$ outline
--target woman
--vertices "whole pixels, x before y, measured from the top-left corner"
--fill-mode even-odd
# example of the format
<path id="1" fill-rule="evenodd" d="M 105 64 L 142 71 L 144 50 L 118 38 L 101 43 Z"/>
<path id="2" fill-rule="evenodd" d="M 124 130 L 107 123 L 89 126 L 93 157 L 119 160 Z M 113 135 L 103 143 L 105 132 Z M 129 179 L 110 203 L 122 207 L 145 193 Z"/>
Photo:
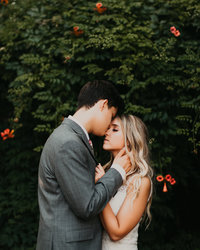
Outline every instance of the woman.
<path id="1" fill-rule="evenodd" d="M 126 151 L 130 158 L 132 166 L 130 171 L 128 172 L 126 182 L 121 186 L 116 194 L 106 206 L 101 214 L 102 223 L 105 229 L 103 235 L 102 250 L 130 250 L 137 250 L 138 228 L 141 220 L 146 214 L 150 222 L 151 217 L 150 212 L 150 206 L 152 198 L 152 183 L 151 181 L 153 173 L 151 168 L 149 165 L 149 152 L 147 142 L 147 129 L 143 122 L 135 116 L 131 115 L 123 115 L 114 119 L 106 133 L 103 146 L 103 149 L 111 152 L 111 161 L 104 166 L 104 168 L 100 165 L 97 166 L 96 171 L 95 181 L 102 177 L 107 169 L 111 166 L 113 160 L 119 151 L 125 146 Z"/>

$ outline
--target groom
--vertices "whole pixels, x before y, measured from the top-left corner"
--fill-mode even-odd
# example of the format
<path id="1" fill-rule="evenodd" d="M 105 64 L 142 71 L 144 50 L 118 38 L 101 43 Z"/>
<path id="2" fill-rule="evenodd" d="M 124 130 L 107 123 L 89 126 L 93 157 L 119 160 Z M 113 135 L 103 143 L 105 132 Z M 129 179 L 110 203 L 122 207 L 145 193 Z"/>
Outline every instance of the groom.
<path id="1" fill-rule="evenodd" d="M 74 115 L 64 119 L 61 125 L 55 129 L 48 139 L 44 146 L 39 165 L 38 194 L 40 213 L 40 218 L 37 242 L 37 250 L 101 250 L 101 242 L 102 226 L 98 215 L 116 192 L 126 177 L 126 173 L 130 168 L 130 162 L 128 156 L 121 152 L 116 157 L 110 170 L 95 184 L 95 168 L 98 163 L 94 157 L 93 150 L 89 136 L 90 133 L 98 136 L 103 136 L 112 120 L 122 105 L 122 101 L 117 91 L 111 83 L 106 81 L 89 82 L 82 87 L 78 99 L 78 108 Z"/>

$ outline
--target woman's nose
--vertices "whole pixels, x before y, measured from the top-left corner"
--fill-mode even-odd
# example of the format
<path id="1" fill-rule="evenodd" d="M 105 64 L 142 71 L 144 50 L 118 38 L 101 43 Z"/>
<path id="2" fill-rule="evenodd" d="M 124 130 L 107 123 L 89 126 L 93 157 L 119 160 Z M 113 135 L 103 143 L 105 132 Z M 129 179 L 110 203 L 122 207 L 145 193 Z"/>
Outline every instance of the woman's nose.
<path id="1" fill-rule="evenodd" d="M 105 136 L 109 136 L 110 132 L 110 128 L 108 128 L 105 134 Z"/>

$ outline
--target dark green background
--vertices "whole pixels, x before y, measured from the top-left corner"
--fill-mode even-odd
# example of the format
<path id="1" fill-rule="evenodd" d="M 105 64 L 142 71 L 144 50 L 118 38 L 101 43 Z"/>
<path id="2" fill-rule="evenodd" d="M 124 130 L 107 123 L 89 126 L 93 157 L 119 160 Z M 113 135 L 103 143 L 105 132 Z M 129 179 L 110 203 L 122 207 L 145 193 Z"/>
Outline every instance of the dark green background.
<path id="1" fill-rule="evenodd" d="M 77 96 L 81 87 L 89 80 L 104 79 L 114 81 L 126 103 L 126 111 L 143 119 L 149 130 L 152 165 L 155 173 L 154 181 L 155 189 L 152 207 L 153 222 L 146 231 L 144 225 L 140 228 L 139 241 L 139 249 L 166 250 L 178 249 L 195 250 L 200 249 L 199 220 L 199 196 L 200 176 L 199 171 L 200 163 L 199 154 L 200 138 L 199 134 L 200 120 L 200 31 L 200 4 L 198 0 L 128 0 L 108 0 L 101 2 L 108 8 L 102 15 L 94 10 L 97 1 L 29 0 L 9 1 L 8 5 L 0 4 L 0 71 L 1 87 L 0 132 L 7 128 L 15 129 L 15 138 L 0 142 L 0 249 L 25 250 L 35 249 L 39 214 L 37 200 L 37 171 L 41 149 L 49 134 L 62 121 L 62 117 L 75 112 Z M 155 176 L 170 174 L 177 180 L 173 187 L 168 183 L 168 193 L 162 193 L 163 183 L 157 183 Z M 94 137 L 95 147 L 100 161 L 105 162 L 107 158 L 101 147 L 101 142 Z M 76 25 L 85 32 L 77 38 L 73 33 L 73 29 Z M 170 26 L 175 26 L 182 34 L 176 38 L 170 31 Z"/>

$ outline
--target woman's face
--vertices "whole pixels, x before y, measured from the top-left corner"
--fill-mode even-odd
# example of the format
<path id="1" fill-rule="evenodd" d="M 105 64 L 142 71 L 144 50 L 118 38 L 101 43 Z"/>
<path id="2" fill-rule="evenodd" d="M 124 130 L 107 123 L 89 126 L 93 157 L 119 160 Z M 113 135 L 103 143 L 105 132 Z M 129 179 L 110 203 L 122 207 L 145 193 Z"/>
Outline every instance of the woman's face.
<path id="1" fill-rule="evenodd" d="M 112 156 L 116 156 L 116 154 L 125 146 L 124 141 L 124 135 L 122 131 L 120 120 L 117 116 L 111 123 L 107 131 L 106 132 L 103 147 L 104 150 L 109 151 L 114 155 Z"/>

